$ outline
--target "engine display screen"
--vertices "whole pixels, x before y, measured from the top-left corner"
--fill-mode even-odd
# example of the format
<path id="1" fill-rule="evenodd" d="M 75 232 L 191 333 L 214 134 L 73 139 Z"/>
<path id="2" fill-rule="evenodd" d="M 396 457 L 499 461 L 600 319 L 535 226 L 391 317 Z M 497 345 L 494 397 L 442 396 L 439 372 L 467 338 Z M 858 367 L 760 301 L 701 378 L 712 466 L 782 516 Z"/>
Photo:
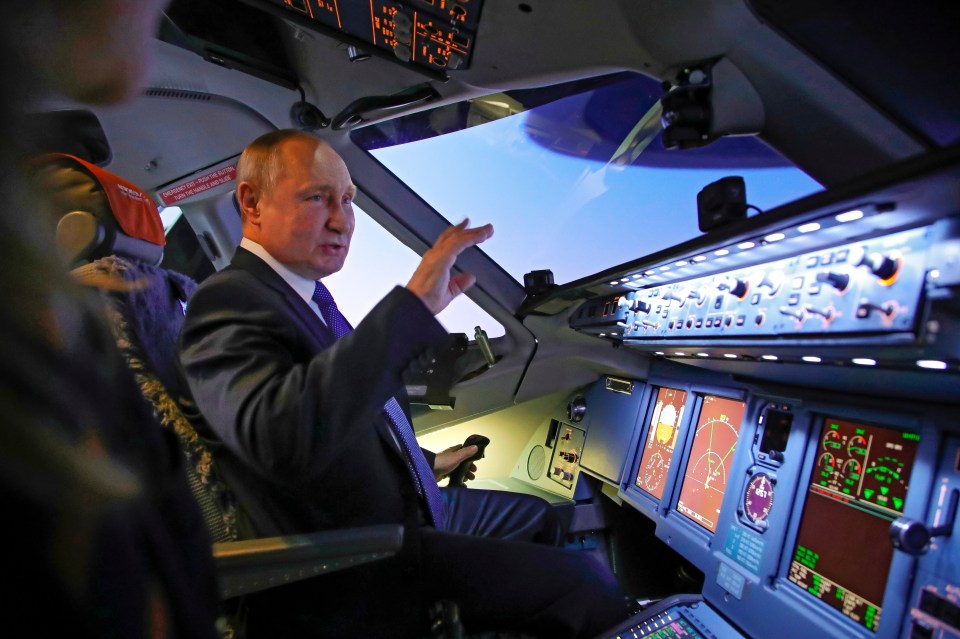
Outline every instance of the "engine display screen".
<path id="1" fill-rule="evenodd" d="M 883 594 L 886 587 L 893 548 L 888 535 L 890 523 L 902 514 L 920 435 L 842 420 L 827 418 L 824 424 L 801 518 L 797 540 L 788 575 L 790 581 L 868 629 L 876 631 L 879 627 Z"/>
<path id="2" fill-rule="evenodd" d="M 677 506 L 679 512 L 711 532 L 715 532 L 719 513 L 730 475 L 731 465 L 745 411 L 745 402 L 706 394 L 703 400 Z"/>
<path id="3" fill-rule="evenodd" d="M 658 392 L 653 412 L 649 424 L 636 479 L 636 485 L 657 499 L 663 498 L 664 482 L 671 464 L 687 397 L 686 391 L 663 387 Z"/>

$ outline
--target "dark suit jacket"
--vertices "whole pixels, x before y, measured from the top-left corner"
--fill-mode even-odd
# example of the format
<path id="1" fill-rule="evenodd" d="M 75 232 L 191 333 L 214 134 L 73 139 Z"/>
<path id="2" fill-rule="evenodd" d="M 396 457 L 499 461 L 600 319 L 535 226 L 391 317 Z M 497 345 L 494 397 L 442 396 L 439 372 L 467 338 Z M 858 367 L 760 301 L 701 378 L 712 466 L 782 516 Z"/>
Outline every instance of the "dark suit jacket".
<path id="1" fill-rule="evenodd" d="M 209 437 L 226 480 L 232 485 L 256 535 L 274 535 L 382 523 L 414 523 L 421 519 L 421 505 L 410 474 L 392 437 L 382 407 L 388 398 L 402 392 L 401 373 L 430 346 L 447 334 L 414 293 L 397 286 L 349 335 L 335 342 L 311 308 L 264 261 L 240 247 L 230 267 L 208 278 L 196 291 L 189 304 L 181 339 L 180 363 L 196 403 L 207 423 L 197 427 Z"/>

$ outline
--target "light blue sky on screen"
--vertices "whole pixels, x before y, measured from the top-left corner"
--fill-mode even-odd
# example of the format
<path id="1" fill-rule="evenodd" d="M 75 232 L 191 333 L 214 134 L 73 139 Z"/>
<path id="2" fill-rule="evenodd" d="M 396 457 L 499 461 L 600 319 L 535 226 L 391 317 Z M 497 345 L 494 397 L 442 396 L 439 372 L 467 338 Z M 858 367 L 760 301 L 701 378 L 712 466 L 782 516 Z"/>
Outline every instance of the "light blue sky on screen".
<path id="1" fill-rule="evenodd" d="M 616 166 L 556 153 L 530 139 L 522 129 L 524 113 L 457 132 L 402 145 L 375 150 L 371 153 L 452 223 L 468 216 L 474 224 L 492 222 L 496 235 L 481 248 L 519 281 L 531 270 L 551 268 L 558 283 L 571 281 L 674 245 L 699 235 L 696 216 L 696 194 L 707 184 L 728 175 L 742 175 L 746 181 L 748 202 L 764 210 L 819 190 L 821 185 L 795 168 L 695 170 Z"/>
<path id="2" fill-rule="evenodd" d="M 472 224 L 494 223 L 495 235 L 480 247 L 519 281 L 531 270 L 552 269 L 557 283 L 568 282 L 669 247 L 699 235 L 696 216 L 696 194 L 708 183 L 732 174 L 746 178 L 748 202 L 764 210 L 819 190 L 820 185 L 795 168 L 697 170 L 615 166 L 553 152 L 530 139 L 524 132 L 522 114 L 445 135 L 371 152 L 451 223 L 469 217 Z M 356 231 L 344 270 L 326 280 L 346 316 L 356 325 L 393 286 L 405 284 L 420 259 L 358 208 Z M 450 332 L 464 332 L 472 338 L 475 326 L 481 325 L 492 338 L 504 334 L 504 329 L 470 300 L 462 297 L 438 318 Z"/>

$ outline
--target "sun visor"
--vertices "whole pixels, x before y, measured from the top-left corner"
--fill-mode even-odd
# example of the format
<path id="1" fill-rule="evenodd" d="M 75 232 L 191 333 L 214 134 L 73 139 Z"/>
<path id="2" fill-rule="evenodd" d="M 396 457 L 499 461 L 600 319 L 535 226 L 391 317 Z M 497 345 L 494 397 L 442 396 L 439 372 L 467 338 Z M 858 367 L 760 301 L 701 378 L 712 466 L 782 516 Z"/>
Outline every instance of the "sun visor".
<path id="1" fill-rule="evenodd" d="M 106 197 L 113 215 L 121 231 L 129 236 L 162 246 L 166 243 L 162 223 L 157 206 L 149 196 L 142 189 L 106 170 L 72 155 L 56 153 L 45 155 L 37 160 L 38 164 L 62 159 L 74 162 L 97 181 Z"/>

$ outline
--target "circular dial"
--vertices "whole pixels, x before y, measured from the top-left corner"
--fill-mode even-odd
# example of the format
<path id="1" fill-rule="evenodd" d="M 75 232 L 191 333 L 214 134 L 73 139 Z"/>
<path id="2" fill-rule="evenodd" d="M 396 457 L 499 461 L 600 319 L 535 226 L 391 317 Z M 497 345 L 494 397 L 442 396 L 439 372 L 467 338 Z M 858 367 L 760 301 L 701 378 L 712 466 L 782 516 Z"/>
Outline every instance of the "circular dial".
<path id="1" fill-rule="evenodd" d="M 642 469 L 642 481 L 647 490 L 651 492 L 657 490 L 662 483 L 665 473 L 665 460 L 659 452 L 655 452 Z"/>
<path id="2" fill-rule="evenodd" d="M 774 486 L 771 477 L 765 473 L 756 473 L 749 480 L 746 487 L 743 500 L 744 513 L 748 519 L 754 523 L 759 523 L 765 521 L 769 515 L 774 501 Z"/>
<path id="3" fill-rule="evenodd" d="M 849 455 L 854 456 L 865 457 L 867 453 L 867 440 L 861 435 L 857 434 L 850 438 L 847 445 L 847 451 Z"/>
<path id="4" fill-rule="evenodd" d="M 828 430 L 824 435 L 822 442 L 823 448 L 829 452 L 834 452 L 839 451 L 842 447 L 841 437 L 839 433 L 833 430 Z"/>

